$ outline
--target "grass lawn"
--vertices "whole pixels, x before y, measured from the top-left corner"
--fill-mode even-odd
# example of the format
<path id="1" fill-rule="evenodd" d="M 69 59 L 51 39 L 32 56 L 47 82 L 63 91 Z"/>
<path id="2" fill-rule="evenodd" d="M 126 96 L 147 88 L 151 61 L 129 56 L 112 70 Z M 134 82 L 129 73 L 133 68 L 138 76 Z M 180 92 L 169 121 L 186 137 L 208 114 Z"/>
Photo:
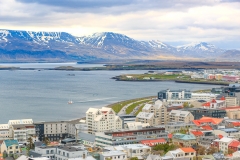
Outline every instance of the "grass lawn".
<path id="1" fill-rule="evenodd" d="M 134 103 L 127 108 L 126 110 L 126 114 L 130 114 L 133 110 L 134 108 L 141 104 L 146 103 L 144 102 L 149 102 L 149 99 L 139 102 Z"/>

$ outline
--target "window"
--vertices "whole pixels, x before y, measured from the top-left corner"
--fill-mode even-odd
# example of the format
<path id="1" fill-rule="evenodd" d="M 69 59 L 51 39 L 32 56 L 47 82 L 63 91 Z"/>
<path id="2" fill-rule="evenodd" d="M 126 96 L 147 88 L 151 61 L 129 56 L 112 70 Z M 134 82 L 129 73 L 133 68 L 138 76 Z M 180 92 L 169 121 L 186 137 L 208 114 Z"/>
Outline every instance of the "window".
<path id="1" fill-rule="evenodd" d="M 14 147 L 17 149 L 18 149 L 18 146 Z"/>
<path id="2" fill-rule="evenodd" d="M 9 149 L 12 149 L 12 147 L 9 147 Z"/>
<path id="3" fill-rule="evenodd" d="M 46 150 L 46 154 L 49 154 L 49 150 Z"/>

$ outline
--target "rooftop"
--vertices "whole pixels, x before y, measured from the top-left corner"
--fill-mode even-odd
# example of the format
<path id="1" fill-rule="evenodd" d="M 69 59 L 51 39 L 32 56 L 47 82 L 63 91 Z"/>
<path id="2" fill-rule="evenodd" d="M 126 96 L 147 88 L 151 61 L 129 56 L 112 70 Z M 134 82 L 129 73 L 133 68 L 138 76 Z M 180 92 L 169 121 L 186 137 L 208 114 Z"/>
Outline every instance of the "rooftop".
<path id="1" fill-rule="evenodd" d="M 192 152 L 196 152 L 193 148 L 189 147 L 190 148 L 180 148 L 183 152 L 187 153 Z"/>
<path id="2" fill-rule="evenodd" d="M 18 141 L 16 140 L 4 140 L 4 142 L 7 147 L 10 146 L 15 145 L 19 145 Z"/>

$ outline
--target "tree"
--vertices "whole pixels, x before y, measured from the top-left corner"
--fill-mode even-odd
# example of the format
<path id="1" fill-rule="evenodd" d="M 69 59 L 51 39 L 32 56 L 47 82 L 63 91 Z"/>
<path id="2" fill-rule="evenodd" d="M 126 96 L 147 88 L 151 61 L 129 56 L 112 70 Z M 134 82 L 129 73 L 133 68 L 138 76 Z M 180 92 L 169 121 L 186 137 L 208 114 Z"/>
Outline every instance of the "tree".
<path id="1" fill-rule="evenodd" d="M 218 148 L 216 147 L 210 146 L 207 151 L 208 156 L 210 154 L 217 153 L 218 152 Z"/>
<path id="2" fill-rule="evenodd" d="M 192 104 L 188 107 L 193 108 L 195 106 Z"/>
<path id="3" fill-rule="evenodd" d="M 130 160 L 138 160 L 138 158 L 136 157 L 131 157 Z"/>
<path id="4" fill-rule="evenodd" d="M 189 105 L 186 101 L 185 103 L 184 101 L 183 106 L 185 108 L 189 107 Z"/>
<path id="5" fill-rule="evenodd" d="M 228 150 L 228 154 L 231 154 L 235 152 L 233 149 L 229 148 Z"/>
<path id="6" fill-rule="evenodd" d="M 49 145 L 50 143 L 49 139 L 47 138 L 49 137 L 44 137 L 43 142 L 46 144 L 44 145 Z"/>
<path id="7" fill-rule="evenodd" d="M 206 151 L 206 148 L 202 146 L 198 146 L 198 149 L 197 150 L 199 155 L 205 155 Z"/>
<path id="8" fill-rule="evenodd" d="M 28 145 L 26 146 L 30 149 L 34 149 L 35 146 L 34 145 L 32 137 L 30 137 L 27 139 Z"/>
<path id="9" fill-rule="evenodd" d="M 164 153 L 165 155 L 168 151 L 173 150 L 177 147 L 175 145 L 166 143 L 167 144 L 159 144 L 153 147 L 153 150 L 158 151 L 164 151 Z"/>

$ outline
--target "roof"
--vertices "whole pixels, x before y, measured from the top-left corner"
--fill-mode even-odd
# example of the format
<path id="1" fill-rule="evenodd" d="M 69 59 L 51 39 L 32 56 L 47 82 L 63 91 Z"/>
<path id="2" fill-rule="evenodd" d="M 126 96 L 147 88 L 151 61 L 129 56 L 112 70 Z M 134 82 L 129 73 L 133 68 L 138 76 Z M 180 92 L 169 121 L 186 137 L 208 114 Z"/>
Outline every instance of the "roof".
<path id="1" fill-rule="evenodd" d="M 203 132 L 199 131 L 191 131 L 191 133 L 195 136 L 202 136 L 203 134 Z"/>
<path id="2" fill-rule="evenodd" d="M 233 126 L 235 127 L 239 127 L 240 126 L 240 122 L 232 122 Z"/>
<path id="3" fill-rule="evenodd" d="M 154 115 L 154 113 L 140 112 L 139 113 L 137 116 L 137 118 L 151 119 Z"/>
<path id="4" fill-rule="evenodd" d="M 185 117 L 189 114 L 191 113 L 189 111 L 175 110 L 171 110 L 171 113 L 170 111 L 169 115 L 178 116 Z"/>
<path id="5" fill-rule="evenodd" d="M 230 132 L 238 132 L 239 130 L 235 128 L 223 128 L 225 129 L 220 129 L 223 131 L 227 133 Z"/>
<path id="6" fill-rule="evenodd" d="M 219 142 L 229 143 L 230 142 L 233 140 L 232 138 L 224 137 L 220 139 Z"/>
<path id="7" fill-rule="evenodd" d="M 213 128 L 208 125 L 204 125 L 206 126 L 201 126 L 202 129 L 207 130 L 213 130 Z"/>
<path id="8" fill-rule="evenodd" d="M 198 126 L 199 126 L 203 123 L 210 123 L 214 125 L 217 125 L 223 121 L 223 119 L 221 118 L 205 117 L 200 118 L 202 119 L 197 120 L 193 120 L 193 123 Z"/>
<path id="9" fill-rule="evenodd" d="M 126 153 L 122 151 L 117 150 L 115 151 L 102 152 L 102 155 L 106 157 L 111 156 L 124 155 L 126 155 Z"/>
<path id="10" fill-rule="evenodd" d="M 141 109 L 144 110 L 149 110 L 151 108 L 152 104 L 145 104 L 145 106 Z"/>
<path id="11" fill-rule="evenodd" d="M 212 99 L 211 103 L 217 103 L 215 99 Z"/>
<path id="12" fill-rule="evenodd" d="M 209 107 L 210 107 L 210 102 L 205 102 L 207 103 L 203 103 L 202 106 Z"/>
<path id="13" fill-rule="evenodd" d="M 168 138 L 172 138 L 173 136 L 173 134 L 168 134 Z"/>
<path id="14" fill-rule="evenodd" d="M 240 144 L 240 142 L 236 140 L 234 140 L 227 146 L 232 147 L 238 147 Z"/>
<path id="15" fill-rule="evenodd" d="M 194 140 L 197 138 L 193 135 L 185 134 L 177 133 L 173 135 L 174 138 L 184 140 Z"/>
<path id="16" fill-rule="evenodd" d="M 156 142 L 157 143 L 166 143 L 166 140 L 162 138 L 160 139 L 146 140 L 142 140 L 141 143 L 145 145 L 148 145 L 149 143 L 149 146 L 154 146 Z"/>
<path id="17" fill-rule="evenodd" d="M 190 148 L 180 148 L 183 152 L 187 153 L 192 152 L 196 152 L 193 148 L 189 147 Z"/>
<path id="18" fill-rule="evenodd" d="M 6 147 L 14 145 L 19 145 L 18 141 L 16 140 L 4 140 L 4 142 L 6 146 Z"/>

